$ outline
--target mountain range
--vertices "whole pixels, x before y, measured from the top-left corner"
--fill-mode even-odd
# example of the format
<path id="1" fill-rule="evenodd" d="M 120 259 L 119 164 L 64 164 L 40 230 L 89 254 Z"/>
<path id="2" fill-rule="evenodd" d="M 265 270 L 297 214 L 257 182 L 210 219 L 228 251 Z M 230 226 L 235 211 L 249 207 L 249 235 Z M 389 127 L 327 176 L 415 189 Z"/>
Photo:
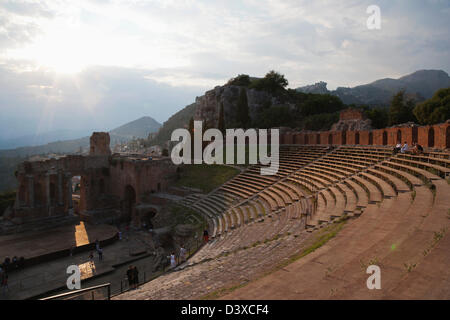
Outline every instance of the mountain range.
<path id="1" fill-rule="evenodd" d="M 450 87 L 450 77 L 444 70 L 420 70 L 397 79 L 388 78 L 380 79 L 370 83 L 353 87 L 339 87 L 335 90 L 331 90 L 326 89 L 327 83 L 322 81 L 315 84 L 296 88 L 297 92 L 312 93 L 329 94 L 337 96 L 346 104 L 365 104 L 371 106 L 385 106 L 389 105 L 391 99 L 394 94 L 401 90 L 405 90 L 406 95 L 418 102 L 432 97 L 433 93 L 442 88 Z"/>
<path id="2" fill-rule="evenodd" d="M 77 152 L 81 148 L 85 149 L 89 147 L 89 136 L 85 136 L 77 139 L 70 139 L 64 140 L 64 133 L 70 134 L 74 134 L 72 131 L 60 131 L 50 132 L 42 135 L 32 136 L 29 137 L 29 143 L 25 146 L 12 149 L 0 150 L 0 157 L 27 157 L 35 155 L 51 153 L 72 153 Z M 132 121 L 110 131 L 111 146 L 117 143 L 123 143 L 135 138 L 147 138 L 150 133 L 157 132 L 162 125 L 151 117 L 145 116 L 133 121 Z M 46 139 L 50 139 L 58 132 L 62 134 L 48 143 L 39 145 L 32 145 L 33 142 Z M 18 142 L 23 141 L 28 137 L 23 137 L 14 141 Z M 3 142 L 11 144 L 13 142 Z"/>

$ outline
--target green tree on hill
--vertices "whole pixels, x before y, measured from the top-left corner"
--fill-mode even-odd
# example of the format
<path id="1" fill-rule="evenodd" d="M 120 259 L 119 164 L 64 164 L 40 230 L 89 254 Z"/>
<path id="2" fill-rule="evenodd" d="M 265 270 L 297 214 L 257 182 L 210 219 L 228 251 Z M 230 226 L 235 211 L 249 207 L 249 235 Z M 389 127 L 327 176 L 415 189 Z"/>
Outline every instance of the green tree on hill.
<path id="1" fill-rule="evenodd" d="M 224 109 L 223 104 L 221 101 L 219 111 L 218 128 L 224 135 L 226 127 L 226 125 L 225 127 L 224 114 Z"/>
<path id="2" fill-rule="evenodd" d="M 281 105 L 283 106 L 277 106 L 268 108 L 262 111 L 260 115 L 258 120 L 257 127 L 262 128 L 268 128 L 286 126 L 292 126 L 294 118 L 292 117 L 292 113 L 288 106 Z"/>
<path id="3" fill-rule="evenodd" d="M 405 92 L 406 91 L 402 90 L 393 96 L 389 110 L 389 124 L 390 126 L 416 120 L 412 111 L 414 107 L 414 103 L 411 99 L 405 100 Z"/>
<path id="4" fill-rule="evenodd" d="M 249 86 L 251 82 L 250 79 L 249 75 L 243 74 L 239 74 L 238 76 L 229 80 L 227 84 L 231 85 L 242 86 Z"/>
<path id="5" fill-rule="evenodd" d="M 419 123 L 425 125 L 429 125 L 444 122 L 448 119 L 450 119 L 450 88 L 444 88 L 439 90 L 434 93 L 433 97 L 419 104 L 414 108 L 413 112 Z"/>
<path id="6" fill-rule="evenodd" d="M 249 109 L 247 97 L 247 92 L 245 88 L 240 89 L 240 93 L 237 106 L 237 119 L 239 126 L 243 128 L 247 128 L 250 126 L 250 122 Z"/>
<path id="7" fill-rule="evenodd" d="M 255 80 L 250 84 L 249 88 L 253 88 L 259 90 L 263 90 L 267 91 L 271 93 L 275 93 L 284 91 L 288 84 L 288 80 L 281 74 L 272 70 L 266 74 L 264 78 L 259 79 Z"/>
<path id="8" fill-rule="evenodd" d="M 375 107 L 365 111 L 366 116 L 372 121 L 372 126 L 377 129 L 379 129 L 387 127 L 389 122 L 389 116 L 388 109 L 384 107 Z"/>

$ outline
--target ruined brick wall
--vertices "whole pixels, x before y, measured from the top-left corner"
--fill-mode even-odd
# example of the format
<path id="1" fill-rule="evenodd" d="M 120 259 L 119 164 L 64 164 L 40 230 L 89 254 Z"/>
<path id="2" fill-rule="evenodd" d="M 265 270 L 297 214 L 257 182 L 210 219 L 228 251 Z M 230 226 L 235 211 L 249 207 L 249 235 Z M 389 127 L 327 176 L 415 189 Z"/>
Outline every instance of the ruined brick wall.
<path id="1" fill-rule="evenodd" d="M 436 148 L 442 148 L 440 149 L 446 148 L 450 148 L 450 120 L 447 120 L 447 122 L 442 124 L 435 125 L 433 126 L 434 134 L 434 143 Z"/>
<path id="2" fill-rule="evenodd" d="M 430 126 L 424 126 L 420 127 L 413 124 L 407 124 L 389 128 L 382 129 L 343 131 L 339 130 L 335 131 L 307 132 L 293 132 L 281 134 L 280 144 L 292 143 L 301 145 L 306 144 L 320 144 L 324 145 L 331 144 L 340 145 L 344 144 L 351 145 L 364 145 L 395 146 L 398 142 L 402 143 L 406 142 L 410 145 L 416 141 L 424 147 L 443 149 L 450 149 L 450 119 L 444 123 Z M 344 117 L 351 117 L 346 112 Z"/>
<path id="3" fill-rule="evenodd" d="M 108 132 L 95 132 L 91 135 L 90 140 L 90 155 L 92 156 L 105 155 L 107 156 L 111 154 L 110 145 L 110 137 Z"/>
<path id="4" fill-rule="evenodd" d="M 362 111 L 355 109 L 349 108 L 340 112 L 340 119 L 341 121 L 350 120 L 363 120 L 365 119 L 364 115 Z"/>

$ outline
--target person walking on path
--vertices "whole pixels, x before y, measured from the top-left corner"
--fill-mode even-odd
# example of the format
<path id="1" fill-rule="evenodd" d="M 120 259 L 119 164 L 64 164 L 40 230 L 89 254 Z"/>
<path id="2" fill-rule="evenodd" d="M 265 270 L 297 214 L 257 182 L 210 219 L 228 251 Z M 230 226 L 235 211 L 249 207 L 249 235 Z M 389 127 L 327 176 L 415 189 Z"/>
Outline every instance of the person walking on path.
<path id="1" fill-rule="evenodd" d="M 175 254 L 173 251 L 172 254 L 169 256 L 170 260 L 170 265 L 172 269 L 176 267 L 176 261 Z"/>
<path id="2" fill-rule="evenodd" d="M 2 269 L 1 268 L 0 275 L 0 281 L 2 289 L 2 293 L 5 294 L 6 290 L 9 292 L 8 279 L 8 275 L 6 270 Z"/>
<path id="3" fill-rule="evenodd" d="M 126 273 L 130 289 L 134 288 L 134 282 L 135 284 L 134 277 L 134 272 L 133 267 L 134 266 L 130 265 Z"/>
<path id="4" fill-rule="evenodd" d="M 103 259 L 103 249 L 100 248 L 98 251 L 99 259 L 101 262 Z"/>
<path id="5" fill-rule="evenodd" d="M 180 248 L 180 262 L 185 262 L 186 260 L 186 254 L 187 250 L 183 247 L 185 246 L 183 244 Z"/>
<path id="6" fill-rule="evenodd" d="M 139 272 L 136 266 L 134 266 L 133 271 L 134 288 L 135 289 L 137 289 L 139 285 Z"/>
<path id="7" fill-rule="evenodd" d="M 125 236 L 127 242 L 129 239 L 129 225 L 126 225 L 125 228 Z"/>
<path id="8" fill-rule="evenodd" d="M 91 267 L 91 269 L 94 264 L 94 255 L 93 251 L 91 251 L 88 258 L 89 258 L 89 263 Z"/>
<path id="9" fill-rule="evenodd" d="M 205 229 L 203 233 L 204 242 L 207 243 L 209 241 L 209 237 L 208 230 Z"/>

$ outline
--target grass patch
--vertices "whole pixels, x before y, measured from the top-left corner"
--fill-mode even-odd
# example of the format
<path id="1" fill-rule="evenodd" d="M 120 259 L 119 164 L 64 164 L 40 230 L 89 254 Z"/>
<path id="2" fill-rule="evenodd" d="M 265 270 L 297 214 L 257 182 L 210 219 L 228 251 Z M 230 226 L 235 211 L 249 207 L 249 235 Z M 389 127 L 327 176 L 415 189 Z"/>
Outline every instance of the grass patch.
<path id="1" fill-rule="evenodd" d="M 14 204 L 16 196 L 16 192 L 14 191 L 8 191 L 0 193 L 0 216 L 2 216 L 5 210 L 10 206 L 12 207 Z"/>
<path id="2" fill-rule="evenodd" d="M 196 227 L 205 226 L 206 222 L 204 218 L 194 210 L 189 207 L 174 203 L 170 205 L 169 210 L 171 214 L 171 220 L 172 224 L 176 225 L 179 224 L 192 223 L 187 219 L 192 215 L 196 217 L 199 221 L 203 221 L 201 223 L 197 223 Z"/>
<path id="3" fill-rule="evenodd" d="M 193 164 L 180 167 L 179 179 L 176 181 L 175 185 L 179 187 L 186 187 L 199 189 L 206 193 L 210 192 L 232 178 L 240 172 L 238 169 L 223 165 L 212 165 L 202 164 L 196 165 Z"/>
<path id="4" fill-rule="evenodd" d="M 411 196 L 411 201 L 413 202 L 415 200 L 416 196 L 416 191 L 414 191 L 416 190 L 412 191 Z"/>
<path id="5" fill-rule="evenodd" d="M 282 268 L 291 263 L 313 252 L 327 243 L 330 239 L 334 238 L 337 234 L 343 227 L 348 219 L 340 219 L 342 220 L 327 227 L 320 231 L 313 243 L 308 247 L 304 249 L 301 253 L 293 256 L 286 261 L 279 265 L 277 268 Z"/>
<path id="6" fill-rule="evenodd" d="M 412 271 L 416 266 L 417 265 L 416 263 L 414 264 L 411 263 L 411 264 L 404 263 L 404 266 L 406 270 L 408 273 Z"/>
<path id="7" fill-rule="evenodd" d="M 423 253 L 424 256 L 428 255 L 431 251 L 438 243 L 444 236 L 447 231 L 447 228 L 442 228 L 438 231 L 435 231 L 433 235 L 433 239 L 430 244 L 429 246 Z M 450 210 L 449 208 L 448 216 L 450 219 Z"/>
<path id="8" fill-rule="evenodd" d="M 211 300 L 216 299 L 222 296 L 232 292 L 237 289 L 244 287 L 248 282 L 243 282 L 245 283 L 238 284 L 227 288 L 223 288 L 216 290 L 201 297 L 200 296 L 200 300 Z"/>

